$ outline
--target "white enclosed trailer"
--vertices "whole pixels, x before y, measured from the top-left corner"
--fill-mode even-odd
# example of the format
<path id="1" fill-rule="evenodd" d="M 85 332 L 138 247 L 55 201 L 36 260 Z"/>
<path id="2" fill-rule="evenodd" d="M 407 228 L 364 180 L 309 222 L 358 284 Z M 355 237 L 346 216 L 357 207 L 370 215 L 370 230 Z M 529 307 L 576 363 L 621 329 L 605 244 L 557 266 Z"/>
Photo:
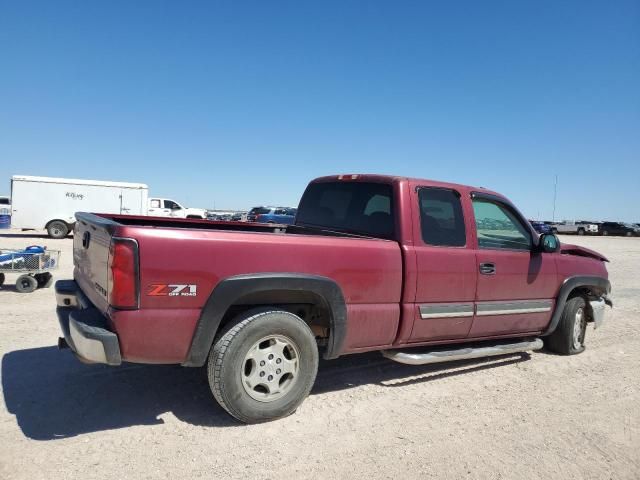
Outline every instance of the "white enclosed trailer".
<path id="1" fill-rule="evenodd" d="M 51 238 L 63 238 L 72 230 L 75 219 L 75 212 L 82 211 L 99 213 L 147 215 L 148 186 L 144 184 L 59 178 L 24 176 L 13 176 L 11 187 L 12 210 L 11 224 L 13 228 L 30 229 L 46 229 Z"/>

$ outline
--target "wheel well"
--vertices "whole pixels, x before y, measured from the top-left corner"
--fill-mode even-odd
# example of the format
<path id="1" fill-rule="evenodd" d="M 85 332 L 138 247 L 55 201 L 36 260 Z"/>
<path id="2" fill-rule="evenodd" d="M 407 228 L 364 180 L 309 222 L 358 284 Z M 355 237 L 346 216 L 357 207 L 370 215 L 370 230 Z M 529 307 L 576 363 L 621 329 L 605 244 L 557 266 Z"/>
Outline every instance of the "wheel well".
<path id="1" fill-rule="evenodd" d="M 272 291 L 262 291 L 251 293 L 235 300 L 225 313 L 219 325 L 218 332 L 240 314 L 248 310 L 261 307 L 277 308 L 297 315 L 310 327 L 320 345 L 325 346 L 330 334 L 330 319 L 331 313 L 323 298 L 312 292 L 304 291 L 274 290 Z"/>
<path id="2" fill-rule="evenodd" d="M 203 217 L 196 215 L 187 215 L 186 219 L 203 219 Z"/>
<path id="3" fill-rule="evenodd" d="M 569 295 L 567 301 L 573 298 L 578 297 L 582 297 L 585 302 L 585 309 L 587 316 L 587 321 L 591 322 L 594 318 L 590 300 L 600 296 L 589 287 L 587 286 L 580 286 L 573 289 Z"/>

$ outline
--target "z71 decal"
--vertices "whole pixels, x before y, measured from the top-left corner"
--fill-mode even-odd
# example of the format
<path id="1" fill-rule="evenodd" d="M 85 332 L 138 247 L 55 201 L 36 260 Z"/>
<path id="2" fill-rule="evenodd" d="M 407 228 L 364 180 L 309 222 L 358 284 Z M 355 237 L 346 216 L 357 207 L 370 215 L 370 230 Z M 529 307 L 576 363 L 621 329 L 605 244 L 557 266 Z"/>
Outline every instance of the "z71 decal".
<path id="1" fill-rule="evenodd" d="M 183 296 L 192 297 L 197 295 L 197 285 L 193 284 L 153 284 L 148 286 L 147 296 Z"/>

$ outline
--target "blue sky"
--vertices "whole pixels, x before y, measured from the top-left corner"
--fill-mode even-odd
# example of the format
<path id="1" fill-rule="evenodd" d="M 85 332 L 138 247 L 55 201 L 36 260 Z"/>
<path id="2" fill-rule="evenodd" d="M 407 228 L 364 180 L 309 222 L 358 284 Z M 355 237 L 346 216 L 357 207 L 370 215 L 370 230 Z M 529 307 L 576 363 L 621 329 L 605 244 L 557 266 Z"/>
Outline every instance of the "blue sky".
<path id="1" fill-rule="evenodd" d="M 154 1 L 0 2 L 0 194 L 9 190 L 10 175 L 19 174 L 146 182 L 154 194 L 172 197 L 193 207 L 246 208 L 260 204 L 295 205 L 307 182 L 315 176 L 336 173 L 388 173 L 481 185 L 507 194 L 529 217 L 552 217 L 554 175 L 560 176 L 556 218 L 640 219 L 640 5 L 637 1 L 434 2 L 344 1 L 331 2 Z"/>

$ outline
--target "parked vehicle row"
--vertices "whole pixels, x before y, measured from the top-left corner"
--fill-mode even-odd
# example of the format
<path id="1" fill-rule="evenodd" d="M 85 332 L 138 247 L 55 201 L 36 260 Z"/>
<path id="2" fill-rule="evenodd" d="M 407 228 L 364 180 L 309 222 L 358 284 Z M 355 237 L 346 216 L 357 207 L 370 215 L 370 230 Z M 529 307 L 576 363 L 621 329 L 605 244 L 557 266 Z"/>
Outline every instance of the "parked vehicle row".
<path id="1" fill-rule="evenodd" d="M 539 233 L 552 233 L 565 234 L 588 235 L 600 235 L 607 236 L 611 235 L 622 236 L 640 236 L 640 223 L 613 222 L 607 221 L 575 221 L 555 222 L 530 220 L 532 227 Z"/>

